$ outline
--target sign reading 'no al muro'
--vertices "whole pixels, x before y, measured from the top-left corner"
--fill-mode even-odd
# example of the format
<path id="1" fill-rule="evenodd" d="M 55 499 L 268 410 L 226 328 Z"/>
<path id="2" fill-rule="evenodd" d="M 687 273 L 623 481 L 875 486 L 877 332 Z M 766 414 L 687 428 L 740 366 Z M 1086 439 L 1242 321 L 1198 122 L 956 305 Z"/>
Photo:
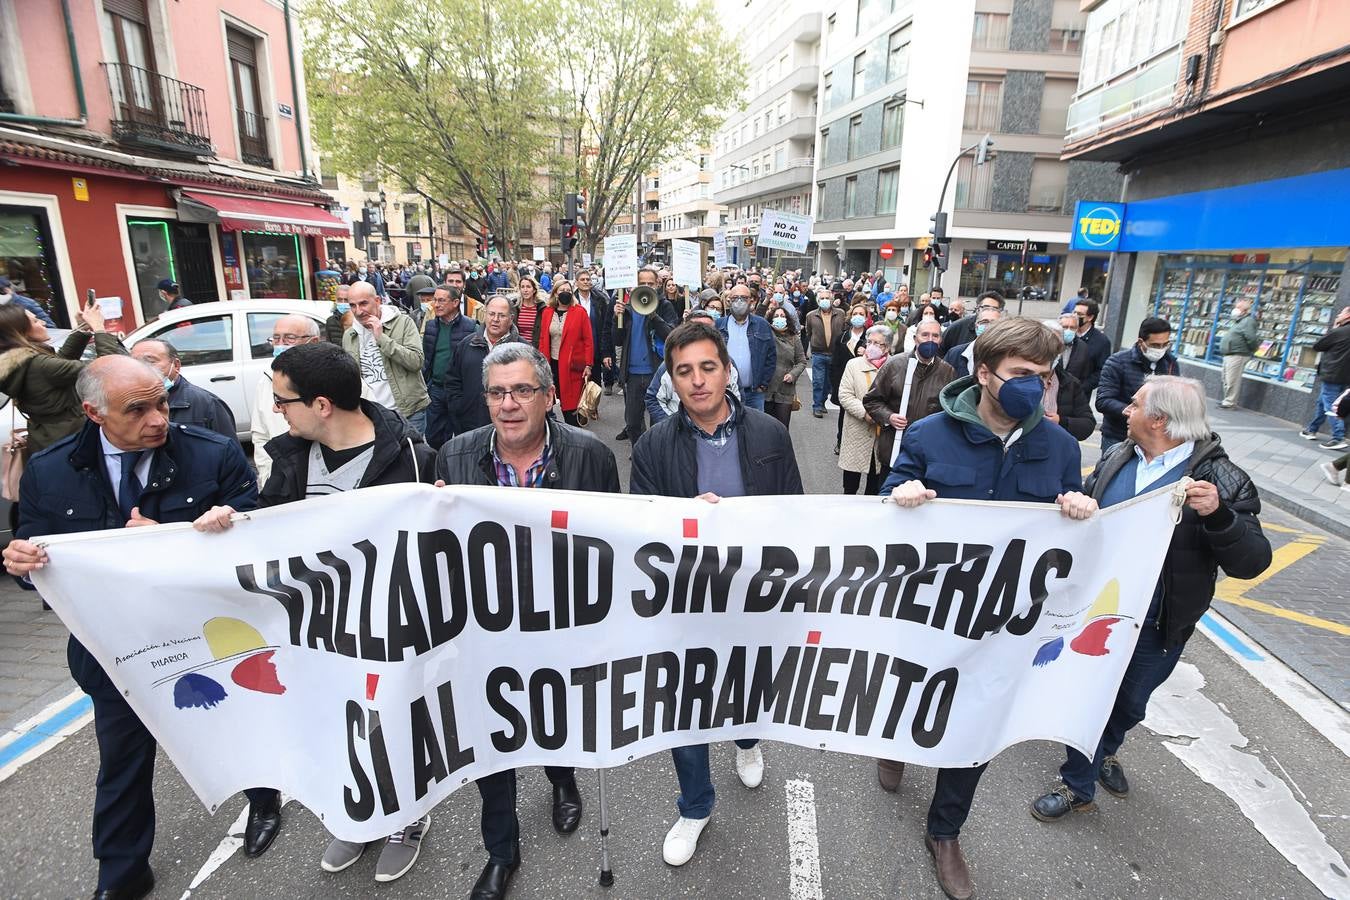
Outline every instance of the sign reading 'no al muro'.
<path id="1" fill-rule="evenodd" d="M 221 536 L 169 525 L 44 539 L 51 562 L 34 576 L 42 594 L 103 667 L 211 810 L 242 788 L 271 785 L 297 798 L 337 837 L 365 842 L 397 830 L 473 779 L 512 767 L 546 764 L 610 767 L 674 746 L 746 736 L 937 766 L 975 766 L 1014 742 L 1048 738 L 1092 752 L 1111 708 L 1171 536 L 1170 497 L 1162 491 L 1110 508 L 1086 523 L 1066 520 L 1051 506 L 935 502 L 911 511 L 868 498 L 825 496 L 732 499 L 720 503 L 548 491 L 403 485 L 355 491 L 250 514 Z M 155 558 L 155 591 L 125 576 L 125 559 Z M 813 529 L 765 529 L 793 507 L 809 505 Z"/>

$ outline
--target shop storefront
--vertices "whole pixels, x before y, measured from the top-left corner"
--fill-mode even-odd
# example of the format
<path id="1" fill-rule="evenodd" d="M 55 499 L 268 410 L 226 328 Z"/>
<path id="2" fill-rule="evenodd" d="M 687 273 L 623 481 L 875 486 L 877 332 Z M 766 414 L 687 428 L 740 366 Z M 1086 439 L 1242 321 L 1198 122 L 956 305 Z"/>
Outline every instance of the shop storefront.
<path id="1" fill-rule="evenodd" d="M 1024 254 L 1021 241 L 1007 241 L 989 240 L 983 250 L 957 248 L 952 253 L 961 252 L 959 292 L 962 297 L 974 297 L 986 291 L 996 290 L 1009 299 L 1020 295 L 1024 287 L 1031 289 L 1027 299 L 1045 300 L 1059 298 L 1066 256 L 1062 253 L 1050 252 L 1049 245 L 1043 242 L 1030 242 Z"/>
<path id="2" fill-rule="evenodd" d="M 1329 330 L 1335 312 L 1346 250 L 1322 248 L 1243 251 L 1225 255 L 1163 255 L 1159 262 L 1151 314 L 1169 320 L 1176 331 L 1175 353 L 1182 359 L 1221 365 L 1220 342 L 1231 320 L 1233 304 L 1240 299 L 1253 300 L 1261 343 L 1246 369 L 1248 375 L 1310 389 L 1316 377 L 1316 357 L 1312 345 Z"/>
<path id="3" fill-rule="evenodd" d="M 52 237 L 51 225 L 46 211 L 39 207 L 0 204 L 0 273 L 9 278 L 13 290 L 38 302 L 61 327 L 69 327 L 68 315 L 62 300 L 63 294 Z"/>

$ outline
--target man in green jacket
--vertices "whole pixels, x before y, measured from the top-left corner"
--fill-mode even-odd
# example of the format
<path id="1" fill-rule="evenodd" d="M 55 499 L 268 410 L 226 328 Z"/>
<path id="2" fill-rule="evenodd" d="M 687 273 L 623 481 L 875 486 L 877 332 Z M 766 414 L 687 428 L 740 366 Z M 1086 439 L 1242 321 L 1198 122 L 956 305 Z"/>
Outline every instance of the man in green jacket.
<path id="1" fill-rule="evenodd" d="M 1220 349 L 1223 359 L 1223 376 L 1224 394 L 1220 408 L 1229 409 L 1236 407 L 1241 384 L 1241 378 L 1247 364 L 1260 344 L 1255 316 L 1252 312 L 1252 300 L 1245 298 L 1236 301 L 1233 308 L 1233 321 L 1222 339 Z"/>
<path id="2" fill-rule="evenodd" d="M 342 337 L 342 348 L 359 363 L 363 380 L 375 402 L 398 412 L 421 433 L 425 432 L 427 406 L 431 403 L 423 376 L 424 350 L 418 328 L 411 319 L 395 306 L 382 305 L 372 286 L 365 282 L 358 282 L 350 286 L 349 299 L 353 321 Z"/>

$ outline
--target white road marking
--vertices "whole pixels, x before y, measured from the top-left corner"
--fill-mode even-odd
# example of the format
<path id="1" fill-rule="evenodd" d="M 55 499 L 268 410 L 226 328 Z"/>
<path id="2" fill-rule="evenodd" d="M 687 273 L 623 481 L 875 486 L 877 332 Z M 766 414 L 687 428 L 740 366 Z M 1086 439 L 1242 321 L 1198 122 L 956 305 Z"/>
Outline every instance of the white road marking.
<path id="1" fill-rule="evenodd" d="M 1214 634 L 1202 619 L 1200 630 L 1219 648 L 1343 753 L 1350 758 L 1350 713 L 1330 699 L 1301 676 L 1273 656 L 1234 624 L 1211 609 L 1207 615 L 1215 618 L 1221 626 L 1252 647 L 1259 648 L 1264 659 L 1257 661 L 1248 659 Z"/>
<path id="2" fill-rule="evenodd" d="M 0 782 L 5 781 L 24 766 L 40 757 L 93 721 L 92 707 L 69 718 L 61 714 L 68 710 L 74 711 L 83 708 L 78 706 L 85 697 L 84 692 L 77 688 L 0 736 L 0 755 L 6 759 L 0 766 Z M 13 748 L 21 742 L 29 746 L 18 754 L 2 752 Z"/>
<path id="3" fill-rule="evenodd" d="M 227 834 L 210 854 L 198 871 L 179 900 L 185 900 L 223 865 L 243 846 L 244 836 L 249 809 L 247 802 L 228 830 Z M 283 794 L 280 799 L 283 810 L 290 799 Z"/>
<path id="4" fill-rule="evenodd" d="M 788 820 L 789 864 L 789 895 L 792 900 L 824 900 L 820 865 L 814 790 L 812 782 L 804 779 L 791 779 L 785 785 Z"/>
<path id="5" fill-rule="evenodd" d="M 1153 694 L 1144 724 L 1159 735 L 1181 739 L 1162 743 L 1195 774 L 1228 796 L 1272 846 L 1296 867 L 1311 883 L 1329 897 L 1350 897 L 1350 869 L 1282 779 L 1273 774 L 1257 755 L 1241 750 L 1249 744 L 1235 722 L 1200 692 L 1205 684 L 1204 676 L 1192 663 L 1180 662 L 1170 679 Z"/>

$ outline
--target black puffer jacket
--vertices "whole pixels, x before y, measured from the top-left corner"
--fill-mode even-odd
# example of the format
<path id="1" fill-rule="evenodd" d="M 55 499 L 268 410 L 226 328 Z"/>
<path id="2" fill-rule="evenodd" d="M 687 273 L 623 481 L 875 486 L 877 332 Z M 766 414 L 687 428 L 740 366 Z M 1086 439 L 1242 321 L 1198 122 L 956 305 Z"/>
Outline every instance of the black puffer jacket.
<path id="1" fill-rule="evenodd" d="M 1211 605 L 1219 567 L 1231 578 L 1251 579 L 1262 573 L 1272 562 L 1272 549 L 1259 524 L 1260 499 L 1249 475 L 1228 458 L 1216 433 L 1206 440 L 1197 442 L 1186 471 L 1192 479 L 1212 482 L 1218 490 L 1221 506 L 1206 518 L 1185 506 L 1180 523 L 1176 526 L 1162 570 L 1163 593 L 1158 627 L 1164 629 L 1164 647 L 1169 649 L 1183 646 L 1199 620 Z M 1134 455 L 1135 442 L 1127 440 L 1111 448 L 1085 483 L 1085 491 L 1099 501 L 1112 479 Z"/>
<path id="2" fill-rule="evenodd" d="M 1086 440 L 1096 428 L 1096 421 L 1081 382 L 1066 370 L 1062 363 L 1056 361 L 1055 370 L 1058 380 L 1057 400 L 1059 424 L 1079 442 Z"/>
<path id="3" fill-rule="evenodd" d="M 615 493 L 621 492 L 614 453 L 590 432 L 548 418 L 547 423 L 550 433 L 551 457 L 544 476 L 544 486 L 551 489 Z M 494 486 L 498 484 L 491 448 L 493 426 L 489 425 L 459 435 L 442 446 L 436 458 L 436 477 L 451 485 L 483 485 Z"/>
<path id="4" fill-rule="evenodd" d="M 375 434 L 373 457 L 358 487 L 420 482 L 430 484 L 435 480 L 435 453 L 426 443 L 421 434 L 395 411 L 363 399 L 359 407 L 373 423 Z M 263 447 L 273 460 L 270 476 L 260 493 L 258 506 L 263 508 L 301 500 L 306 497 L 311 441 L 286 433 L 270 439 Z"/>
<path id="5" fill-rule="evenodd" d="M 665 419 L 643 434 L 634 447 L 630 480 L 630 493 L 635 494 L 691 498 L 699 495 L 696 443 L 699 439 L 684 414 L 675 414 Z M 757 410 L 745 408 L 738 401 L 729 398 L 736 419 L 734 427 L 738 437 L 741 469 L 746 496 L 784 495 L 804 493 L 792 443 L 787 429 L 775 418 Z"/>

